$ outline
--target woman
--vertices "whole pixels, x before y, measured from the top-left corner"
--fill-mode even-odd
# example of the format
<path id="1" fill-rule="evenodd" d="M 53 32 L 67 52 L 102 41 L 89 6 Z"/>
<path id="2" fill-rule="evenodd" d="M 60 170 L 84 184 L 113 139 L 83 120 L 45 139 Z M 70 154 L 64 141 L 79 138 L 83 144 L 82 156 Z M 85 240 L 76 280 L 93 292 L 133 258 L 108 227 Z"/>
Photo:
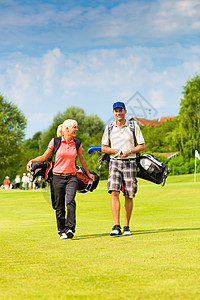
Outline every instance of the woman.
<path id="1" fill-rule="evenodd" d="M 10 181 L 9 177 L 7 175 L 4 180 L 4 187 L 5 189 L 9 189 Z"/>
<path id="2" fill-rule="evenodd" d="M 60 235 L 60 239 L 73 238 L 75 232 L 76 220 L 76 206 L 75 197 L 78 183 L 76 173 L 75 159 L 77 155 L 82 166 L 86 172 L 89 178 L 94 181 L 95 179 L 94 175 L 90 174 L 88 169 L 87 164 L 82 152 L 82 147 L 81 143 L 77 153 L 75 142 L 73 138 L 75 137 L 78 130 L 77 125 L 77 121 L 69 119 L 63 122 L 63 124 L 59 125 L 57 131 L 57 136 L 61 138 L 61 143 L 55 155 L 55 162 L 53 170 L 52 188 L 54 192 L 57 227 Z M 28 162 L 27 167 L 28 170 L 31 170 L 31 166 L 33 162 L 44 162 L 52 154 L 54 147 L 54 139 L 52 139 L 49 144 L 47 149 L 44 154 L 33 159 Z M 65 198 L 66 197 L 67 215 L 65 218 Z"/>

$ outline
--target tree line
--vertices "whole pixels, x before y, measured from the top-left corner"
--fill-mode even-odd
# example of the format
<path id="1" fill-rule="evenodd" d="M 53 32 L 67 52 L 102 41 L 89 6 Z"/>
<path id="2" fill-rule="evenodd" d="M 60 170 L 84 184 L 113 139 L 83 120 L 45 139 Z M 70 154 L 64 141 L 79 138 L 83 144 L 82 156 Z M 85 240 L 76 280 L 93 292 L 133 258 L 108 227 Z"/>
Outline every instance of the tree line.
<path id="1" fill-rule="evenodd" d="M 95 114 L 86 115 L 83 109 L 79 107 L 72 106 L 68 108 L 62 113 L 58 112 L 54 118 L 52 123 L 46 131 L 35 133 L 32 138 L 24 139 L 25 135 L 25 130 L 27 122 L 25 117 L 18 107 L 12 103 L 8 101 L 0 94 L 0 135 L 1 139 L 0 148 L 0 184 L 2 184 L 5 176 L 9 176 L 12 181 L 17 174 L 22 175 L 26 170 L 26 165 L 29 160 L 34 157 L 42 154 L 46 149 L 50 140 L 56 136 L 57 126 L 67 119 L 75 119 L 78 123 L 78 128 L 77 137 L 81 140 L 83 147 L 83 152 L 88 164 L 89 169 L 98 173 L 101 179 L 107 179 L 108 173 L 108 168 L 104 165 L 99 170 L 98 165 L 99 152 L 90 155 L 86 152 L 91 144 L 100 145 L 105 125 L 103 121 Z M 160 158 L 171 169 L 171 175 L 194 173 L 194 151 L 197 150 L 200 154 L 200 75 L 196 74 L 194 77 L 189 79 L 183 88 L 183 97 L 181 97 L 179 115 L 172 120 L 168 120 L 157 127 L 146 125 L 141 127 L 145 140 L 146 148 L 143 152 L 153 154 Z M 178 152 L 178 156 L 168 159 L 163 156 L 159 156 L 159 153 L 166 153 L 168 152 Z M 197 172 L 200 172 L 200 161 L 197 165 Z"/>

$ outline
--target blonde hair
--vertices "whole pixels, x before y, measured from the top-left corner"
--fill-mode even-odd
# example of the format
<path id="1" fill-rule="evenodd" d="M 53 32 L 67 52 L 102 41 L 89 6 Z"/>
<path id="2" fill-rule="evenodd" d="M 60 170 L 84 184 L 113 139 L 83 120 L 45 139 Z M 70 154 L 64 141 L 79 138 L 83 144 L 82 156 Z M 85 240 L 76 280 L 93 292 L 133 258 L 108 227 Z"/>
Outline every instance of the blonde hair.
<path id="1" fill-rule="evenodd" d="M 57 136 L 59 137 L 63 135 L 66 128 L 72 128 L 73 126 L 77 126 L 77 124 L 76 120 L 68 119 L 66 120 L 61 124 L 58 126 L 57 131 Z"/>

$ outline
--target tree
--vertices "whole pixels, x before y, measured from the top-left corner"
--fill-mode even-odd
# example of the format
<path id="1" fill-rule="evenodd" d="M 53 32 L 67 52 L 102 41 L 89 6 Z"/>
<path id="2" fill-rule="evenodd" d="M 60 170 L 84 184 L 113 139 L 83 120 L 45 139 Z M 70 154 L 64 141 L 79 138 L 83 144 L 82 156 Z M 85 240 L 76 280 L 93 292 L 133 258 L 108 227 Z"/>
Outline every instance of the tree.
<path id="1" fill-rule="evenodd" d="M 7 101 L 1 94 L 0 97 L 0 135 L 1 139 L 0 148 L 0 158 L 1 156 L 0 165 L 0 182 L 1 184 L 5 175 L 11 176 L 11 177 L 16 175 L 12 174 L 19 164 L 19 160 L 21 153 L 21 147 L 22 143 L 25 133 L 24 133 L 26 125 L 26 118 L 18 108 L 17 106 L 12 103 Z"/>
<path id="2" fill-rule="evenodd" d="M 174 144 L 174 143 L 171 142 L 172 134 L 177 125 L 177 118 L 176 118 L 172 120 L 167 120 L 167 121 L 158 126 L 152 126 L 146 125 L 142 127 L 141 128 L 145 141 L 145 154 L 146 152 L 153 153 L 151 152 L 159 153 L 172 152 L 177 151 L 177 149 Z"/>
<path id="3" fill-rule="evenodd" d="M 66 119 L 73 119 L 77 121 L 78 125 L 78 127 L 77 138 L 81 139 L 82 144 L 84 145 L 84 141 L 89 139 L 88 138 L 99 133 L 103 134 L 104 124 L 102 120 L 96 115 L 91 114 L 87 116 L 82 108 L 72 106 L 65 111 L 66 112 L 61 113 L 59 112 L 54 118 L 53 122 L 49 128 L 42 134 L 41 139 L 41 151 L 45 151 L 48 144 L 51 139 L 56 136 L 56 133 L 58 125 L 63 123 Z"/>
<path id="4" fill-rule="evenodd" d="M 34 134 L 32 138 L 27 139 L 23 141 L 22 145 L 21 156 L 18 172 L 20 174 L 26 172 L 26 166 L 29 160 L 37 156 L 41 155 L 41 148 L 40 146 L 41 142 L 41 138 L 42 132 L 39 131 Z"/>
<path id="5" fill-rule="evenodd" d="M 180 154 L 187 158 L 194 157 L 194 153 L 195 149 L 200 151 L 200 75 L 196 75 L 195 77 L 187 81 L 184 87 L 183 93 L 184 97 L 181 99 L 179 115 L 179 122 L 180 122 L 178 135 L 180 135 L 180 143 L 179 141 L 180 149 Z"/>

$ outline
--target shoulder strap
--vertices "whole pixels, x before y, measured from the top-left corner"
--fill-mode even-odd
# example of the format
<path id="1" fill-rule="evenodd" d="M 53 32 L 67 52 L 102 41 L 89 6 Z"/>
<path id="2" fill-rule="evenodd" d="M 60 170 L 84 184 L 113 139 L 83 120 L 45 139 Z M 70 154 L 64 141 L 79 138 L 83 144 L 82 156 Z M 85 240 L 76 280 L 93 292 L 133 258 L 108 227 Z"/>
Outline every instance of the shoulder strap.
<path id="1" fill-rule="evenodd" d="M 110 136 L 110 134 L 115 122 L 111 123 L 108 125 L 108 137 L 109 143 L 109 147 L 111 147 Z"/>
<path id="2" fill-rule="evenodd" d="M 135 121 L 128 121 L 129 127 L 132 133 L 133 133 L 133 137 L 135 145 L 136 147 L 137 143 L 135 133 Z M 140 153 L 139 152 L 137 153 L 136 154 L 137 159 L 139 156 L 140 158 Z"/>
<path id="3" fill-rule="evenodd" d="M 61 137 L 58 137 L 54 138 L 54 148 L 51 156 L 49 160 L 48 158 L 48 161 L 52 161 L 55 154 L 60 146 L 61 142 Z"/>
<path id="4" fill-rule="evenodd" d="M 61 137 L 58 137 L 54 138 L 54 147 L 53 152 L 51 156 L 50 161 L 52 161 L 53 157 L 56 153 L 60 146 L 61 142 Z M 81 143 L 82 142 L 78 139 L 73 138 L 76 146 L 77 154 L 79 149 Z"/>
<path id="5" fill-rule="evenodd" d="M 81 144 L 81 141 L 79 139 L 73 138 L 74 141 L 76 146 L 77 154 L 79 149 L 79 148 Z"/>
<path id="6" fill-rule="evenodd" d="M 134 121 L 128 121 L 128 125 L 132 133 L 133 133 L 133 137 L 135 145 L 136 147 L 137 143 L 135 133 L 135 125 Z"/>
<path id="7" fill-rule="evenodd" d="M 52 153 L 53 157 L 55 155 L 57 151 L 60 146 L 61 142 L 61 137 L 57 137 L 55 138 L 54 139 L 54 144 L 53 155 Z"/>
<path id="8" fill-rule="evenodd" d="M 133 134 L 134 141 L 135 145 L 135 147 L 137 143 L 135 135 L 135 125 L 134 121 L 128 121 L 128 125 L 130 129 Z M 114 125 L 114 121 L 112 124 L 111 122 L 108 126 L 108 132 L 109 146 L 109 148 L 111 144 L 110 141 L 110 134 L 112 129 Z"/>

